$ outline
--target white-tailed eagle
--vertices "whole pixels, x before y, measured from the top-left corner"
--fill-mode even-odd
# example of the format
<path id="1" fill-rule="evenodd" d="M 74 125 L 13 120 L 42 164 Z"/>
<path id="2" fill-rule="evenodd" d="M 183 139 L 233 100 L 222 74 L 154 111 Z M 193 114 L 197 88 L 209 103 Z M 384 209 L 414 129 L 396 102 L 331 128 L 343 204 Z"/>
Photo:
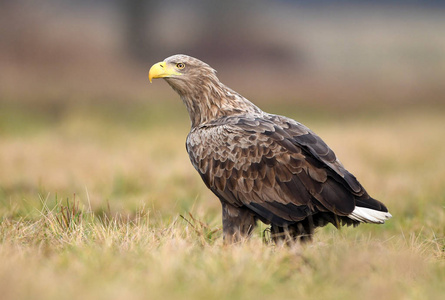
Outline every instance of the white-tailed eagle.
<path id="1" fill-rule="evenodd" d="M 331 149 L 324 143 L 322 139 L 301 123 L 283 116 L 266 113 L 238 93 L 221 83 L 216 75 L 216 71 L 204 62 L 186 55 L 174 55 L 152 66 L 149 72 L 149 79 L 162 78 L 178 93 L 186 106 L 191 120 L 191 130 L 186 141 L 186 148 L 193 166 L 198 171 L 207 187 L 219 198 L 222 205 L 223 236 L 226 241 L 233 242 L 250 235 L 258 220 L 271 225 L 271 234 L 274 239 L 286 238 L 306 240 L 311 238 L 315 228 L 331 223 L 338 228 L 342 225 L 357 225 L 361 222 L 381 224 L 392 216 L 384 204 L 371 197 L 353 175 L 347 171 Z"/>

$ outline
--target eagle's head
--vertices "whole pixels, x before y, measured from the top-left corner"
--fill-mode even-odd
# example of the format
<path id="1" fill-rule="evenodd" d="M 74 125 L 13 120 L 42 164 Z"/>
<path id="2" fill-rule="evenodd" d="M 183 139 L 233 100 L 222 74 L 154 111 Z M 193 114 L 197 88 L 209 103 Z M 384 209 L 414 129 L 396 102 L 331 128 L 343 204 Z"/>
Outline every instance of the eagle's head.
<path id="1" fill-rule="evenodd" d="M 181 54 L 174 55 L 167 58 L 163 61 L 155 64 L 149 69 L 149 79 L 152 83 L 152 79 L 161 78 L 165 79 L 175 90 L 179 92 L 190 89 L 197 86 L 201 86 L 206 83 L 208 84 L 212 81 L 219 81 L 216 76 L 216 71 L 207 64 L 195 58 Z"/>

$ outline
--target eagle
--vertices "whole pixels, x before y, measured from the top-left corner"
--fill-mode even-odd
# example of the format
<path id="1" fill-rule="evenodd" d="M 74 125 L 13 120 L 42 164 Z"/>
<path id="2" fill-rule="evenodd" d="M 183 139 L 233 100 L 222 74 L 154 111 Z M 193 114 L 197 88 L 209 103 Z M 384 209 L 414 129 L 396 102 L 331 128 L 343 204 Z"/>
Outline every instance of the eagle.
<path id="1" fill-rule="evenodd" d="M 370 196 L 354 176 L 346 170 L 335 154 L 319 136 L 302 124 L 290 118 L 265 112 L 241 95 L 220 82 L 214 69 L 207 64 L 190 56 L 180 54 L 168 57 L 164 61 L 154 64 L 149 71 L 149 82 L 156 78 L 162 78 L 177 92 L 187 108 L 191 122 L 191 129 L 186 140 L 186 148 L 192 164 L 200 175 L 205 184 L 220 200 L 222 207 L 223 240 L 229 243 L 237 242 L 250 236 L 258 220 L 270 225 L 270 235 L 274 241 L 310 241 L 316 228 L 331 224 L 338 228 L 344 225 L 357 225 L 361 223 L 381 224 L 392 216 L 384 204 Z"/>

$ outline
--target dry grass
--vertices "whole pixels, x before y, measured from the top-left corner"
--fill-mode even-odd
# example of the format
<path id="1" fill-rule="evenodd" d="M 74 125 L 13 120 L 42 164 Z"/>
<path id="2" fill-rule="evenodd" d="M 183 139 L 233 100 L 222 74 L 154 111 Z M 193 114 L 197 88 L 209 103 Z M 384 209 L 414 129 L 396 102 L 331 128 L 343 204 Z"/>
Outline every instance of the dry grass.
<path id="1" fill-rule="evenodd" d="M 188 124 L 185 109 L 179 104 L 169 107 L 156 107 L 100 112 L 94 109 L 67 110 L 60 119 L 45 115 L 3 110 L 2 115 L 9 115 L 8 124 L 0 129 L 0 281 L 1 299 L 280 299 L 289 297 L 303 299 L 440 299 L 445 292 L 445 143 L 442 138 L 444 109 L 409 110 L 396 112 L 320 120 L 304 113 L 286 113 L 309 125 L 330 144 L 343 162 L 359 179 L 372 195 L 386 203 L 395 217 L 382 226 L 364 225 L 337 231 L 329 226 L 318 231 L 313 245 L 286 247 L 262 243 L 261 233 L 265 226 L 259 228 L 252 239 L 240 245 L 228 247 L 222 244 L 219 202 L 205 187 L 189 163 L 184 147 Z"/>

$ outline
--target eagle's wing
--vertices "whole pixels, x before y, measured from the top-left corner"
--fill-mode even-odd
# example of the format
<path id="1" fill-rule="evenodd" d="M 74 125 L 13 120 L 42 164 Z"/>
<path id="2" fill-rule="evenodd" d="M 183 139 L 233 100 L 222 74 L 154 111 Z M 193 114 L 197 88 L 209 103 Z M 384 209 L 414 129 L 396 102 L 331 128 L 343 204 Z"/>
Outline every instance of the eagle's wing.
<path id="1" fill-rule="evenodd" d="M 299 221 L 317 212 L 332 212 L 340 216 L 347 216 L 354 210 L 357 200 L 370 198 L 355 177 L 347 171 L 337 159 L 333 151 L 315 134 L 303 125 L 289 118 L 267 114 L 261 117 L 234 116 L 223 118 L 211 123 L 193 129 L 187 139 L 187 150 L 193 164 L 209 188 L 222 200 L 236 206 L 246 206 L 258 214 L 263 220 L 280 225 L 284 225 Z"/>

